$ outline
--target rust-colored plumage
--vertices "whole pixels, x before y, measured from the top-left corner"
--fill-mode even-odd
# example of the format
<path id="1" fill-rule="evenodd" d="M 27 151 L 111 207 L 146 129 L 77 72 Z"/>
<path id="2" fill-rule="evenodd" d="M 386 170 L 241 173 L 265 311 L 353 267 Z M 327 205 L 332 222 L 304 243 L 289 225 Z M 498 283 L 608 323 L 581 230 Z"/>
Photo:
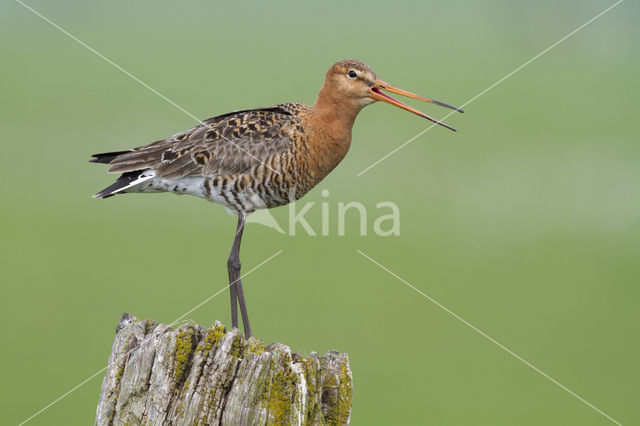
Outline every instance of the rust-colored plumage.
<path id="1" fill-rule="evenodd" d="M 120 193 L 169 192 L 195 195 L 223 205 L 238 215 L 238 228 L 228 263 L 232 305 L 232 326 L 238 327 L 236 297 L 239 298 L 245 332 L 249 337 L 251 333 L 240 278 L 239 248 L 246 215 L 258 209 L 277 207 L 299 199 L 331 172 L 345 156 L 351 143 L 351 132 L 355 118 L 362 108 L 378 100 L 386 102 L 412 112 L 453 130 L 448 126 L 384 94 L 383 90 L 455 109 L 451 106 L 398 89 L 379 79 L 370 66 L 355 60 L 343 60 L 333 65 L 326 74 L 324 83 L 313 106 L 291 103 L 234 112 L 204 120 L 201 125 L 168 138 L 134 149 L 93 155 L 92 162 L 109 164 L 109 173 L 123 173 L 115 183 L 96 194 L 96 198 L 106 198 Z"/>

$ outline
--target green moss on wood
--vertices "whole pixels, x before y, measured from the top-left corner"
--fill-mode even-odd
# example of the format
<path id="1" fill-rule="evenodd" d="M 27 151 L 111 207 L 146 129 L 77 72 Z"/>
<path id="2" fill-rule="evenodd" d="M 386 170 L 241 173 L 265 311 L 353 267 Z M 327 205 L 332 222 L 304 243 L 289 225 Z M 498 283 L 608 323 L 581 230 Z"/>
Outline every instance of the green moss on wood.
<path id="1" fill-rule="evenodd" d="M 313 423 L 317 414 L 321 409 L 320 405 L 321 397 L 320 393 L 322 389 L 318 389 L 317 383 L 320 379 L 318 372 L 318 364 L 316 358 L 309 357 L 302 359 L 303 372 L 307 385 L 307 404 L 306 423 Z"/>
<path id="2" fill-rule="evenodd" d="M 346 424 L 350 417 L 353 391 L 348 359 L 345 355 L 333 350 L 321 357 L 313 351 L 308 357 L 302 357 L 280 344 L 265 345 L 261 340 L 253 338 L 246 339 L 236 330 L 228 332 L 220 323 L 205 329 L 191 323 L 174 330 L 167 328 L 170 335 L 162 339 L 162 347 L 157 350 L 170 352 L 170 356 L 165 357 L 161 367 L 167 369 L 173 386 L 168 390 L 172 393 L 171 411 L 176 418 L 188 417 L 194 424 L 223 415 L 228 420 L 242 418 L 245 423 L 277 424 Z M 135 333 L 150 335 L 159 325 L 151 320 L 143 321 L 135 320 Z M 116 368 L 114 382 L 119 383 L 123 378 L 126 362 Z M 206 374 L 216 378 L 216 384 L 210 387 L 201 380 Z M 240 383 L 247 379 L 251 385 L 236 389 L 236 380 Z M 130 399 L 135 400 L 147 391 L 140 388 L 140 395 L 130 393 Z M 194 395 L 203 396 L 196 406 L 191 406 Z M 108 421 L 114 422 L 114 412 L 105 411 Z M 213 364 L 213 358 L 218 359 L 217 351 L 222 351 L 219 365 Z M 132 421 L 133 417 L 125 415 L 115 421 Z M 131 401 L 124 401 L 120 407 L 126 411 Z M 121 351 L 125 352 L 134 344 L 124 340 L 127 344 Z M 191 367 L 196 359 L 198 367 Z M 224 343 L 225 350 L 220 349 Z M 115 394 L 119 391 L 116 385 Z"/>
<path id="3" fill-rule="evenodd" d="M 144 332 L 145 336 L 148 335 L 153 332 L 158 325 L 159 324 L 155 321 L 150 319 L 147 319 L 144 324 L 145 330 L 144 328 Z"/>
<path id="4" fill-rule="evenodd" d="M 287 424 L 292 414 L 292 410 L 294 407 L 294 400 L 295 390 L 299 380 L 298 375 L 290 369 L 291 361 L 290 355 L 286 353 L 280 353 L 274 351 L 275 364 L 273 368 L 275 372 L 270 384 L 268 402 L 269 424 Z"/>
<path id="5" fill-rule="evenodd" d="M 249 340 L 247 340 L 244 350 L 245 355 L 250 353 L 251 354 L 260 354 L 264 352 L 265 348 L 264 344 L 262 340 L 251 337 Z"/>
<path id="6" fill-rule="evenodd" d="M 193 356 L 195 343 L 195 330 L 191 324 L 189 327 L 182 330 L 177 333 L 173 355 L 173 363 L 174 377 L 177 382 L 181 382 L 184 377 Z"/>
<path id="7" fill-rule="evenodd" d="M 236 334 L 238 335 L 235 335 L 229 353 L 236 358 L 242 358 L 244 354 L 243 338 L 240 334 Z"/>
<path id="8" fill-rule="evenodd" d="M 125 368 L 125 364 L 124 364 L 120 367 L 119 367 L 115 377 L 116 383 L 117 384 L 119 384 L 121 380 Z"/>
<path id="9" fill-rule="evenodd" d="M 348 360 L 345 358 L 340 358 L 338 368 L 339 370 L 337 375 L 331 374 L 325 377 L 323 386 L 325 390 L 329 389 L 330 404 L 327 404 L 327 410 L 325 413 L 325 419 L 328 424 L 347 424 L 349 419 L 352 401 L 352 385 L 351 378 L 348 366 Z"/>
<path id="10" fill-rule="evenodd" d="M 206 334 L 196 349 L 196 352 L 201 354 L 203 358 L 207 358 L 213 349 L 213 348 L 217 346 L 220 341 L 224 336 L 226 331 L 225 327 L 219 324 L 215 324 L 208 329 Z"/>
<path id="11" fill-rule="evenodd" d="M 349 420 L 353 394 L 351 374 L 347 364 L 347 360 L 343 359 L 340 364 L 338 395 L 337 407 L 336 408 L 338 424 L 346 424 Z"/>

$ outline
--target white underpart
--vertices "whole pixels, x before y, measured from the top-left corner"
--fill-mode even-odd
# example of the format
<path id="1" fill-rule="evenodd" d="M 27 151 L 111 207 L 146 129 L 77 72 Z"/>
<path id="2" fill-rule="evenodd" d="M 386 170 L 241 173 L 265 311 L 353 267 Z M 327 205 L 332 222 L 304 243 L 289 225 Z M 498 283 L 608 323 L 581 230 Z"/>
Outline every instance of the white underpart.
<path id="1" fill-rule="evenodd" d="M 191 176 L 176 178 L 169 178 L 155 177 L 151 175 L 127 187 L 127 192 L 140 192 L 144 193 L 165 192 L 171 192 L 180 195 L 187 194 L 197 196 L 225 206 L 233 213 L 238 209 L 254 210 L 259 209 L 263 209 L 267 207 L 261 196 L 250 188 L 235 195 L 229 190 L 224 190 L 219 187 L 214 187 L 211 183 L 211 178 L 199 176 Z M 209 185 L 210 193 L 206 192 L 205 180 L 209 180 Z M 238 205 L 236 197 L 241 200 L 242 206 Z M 154 170 L 149 172 L 155 174 Z"/>
<path id="2" fill-rule="evenodd" d="M 187 177 L 175 178 L 175 179 L 152 176 L 152 179 L 134 187 L 130 187 L 127 192 L 139 192 L 143 193 L 166 192 L 172 192 L 180 195 L 183 194 L 188 194 L 206 198 L 204 191 L 204 177 Z"/>

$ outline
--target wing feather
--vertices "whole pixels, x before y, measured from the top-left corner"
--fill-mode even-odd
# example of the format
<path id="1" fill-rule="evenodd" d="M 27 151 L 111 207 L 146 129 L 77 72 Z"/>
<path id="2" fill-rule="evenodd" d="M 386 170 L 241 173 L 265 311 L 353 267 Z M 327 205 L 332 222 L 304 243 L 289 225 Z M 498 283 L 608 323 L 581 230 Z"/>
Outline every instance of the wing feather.
<path id="1" fill-rule="evenodd" d="M 298 113 L 310 107 L 300 104 L 283 104 L 275 106 L 234 112 L 204 120 L 204 124 L 159 141 L 127 151 L 122 151 L 94 155 L 94 162 L 108 163 L 110 167 L 108 171 L 123 173 L 146 169 L 156 170 L 156 176 L 175 178 L 186 176 L 213 175 L 223 175 L 244 172 L 254 166 L 288 150 L 294 142 L 289 136 L 289 126 L 299 124 Z"/>

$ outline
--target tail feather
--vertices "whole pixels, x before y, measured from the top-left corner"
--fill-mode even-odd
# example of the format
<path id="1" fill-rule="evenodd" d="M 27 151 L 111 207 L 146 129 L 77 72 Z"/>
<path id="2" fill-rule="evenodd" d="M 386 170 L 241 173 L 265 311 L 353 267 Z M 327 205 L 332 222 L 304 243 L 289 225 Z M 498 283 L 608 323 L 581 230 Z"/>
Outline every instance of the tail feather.
<path id="1" fill-rule="evenodd" d="M 121 154 L 119 153 L 113 153 L 118 154 L 109 161 L 110 166 L 108 170 L 109 173 L 114 173 L 118 172 L 122 173 L 155 167 L 162 162 L 162 154 L 166 148 L 160 147 L 150 147 L 143 150 L 137 150 L 127 151 Z"/>
<path id="2" fill-rule="evenodd" d="M 151 173 L 147 170 L 140 170 L 125 173 L 120 176 L 113 184 L 94 195 L 93 198 L 107 198 L 122 192 L 129 188 L 133 187 L 154 177 L 154 173 Z"/>
<path id="3" fill-rule="evenodd" d="M 113 160 L 120 156 L 131 152 L 131 150 L 125 150 L 123 151 L 118 151 L 103 153 L 93 154 L 92 156 L 93 158 L 88 162 L 95 163 L 110 164 Z"/>

